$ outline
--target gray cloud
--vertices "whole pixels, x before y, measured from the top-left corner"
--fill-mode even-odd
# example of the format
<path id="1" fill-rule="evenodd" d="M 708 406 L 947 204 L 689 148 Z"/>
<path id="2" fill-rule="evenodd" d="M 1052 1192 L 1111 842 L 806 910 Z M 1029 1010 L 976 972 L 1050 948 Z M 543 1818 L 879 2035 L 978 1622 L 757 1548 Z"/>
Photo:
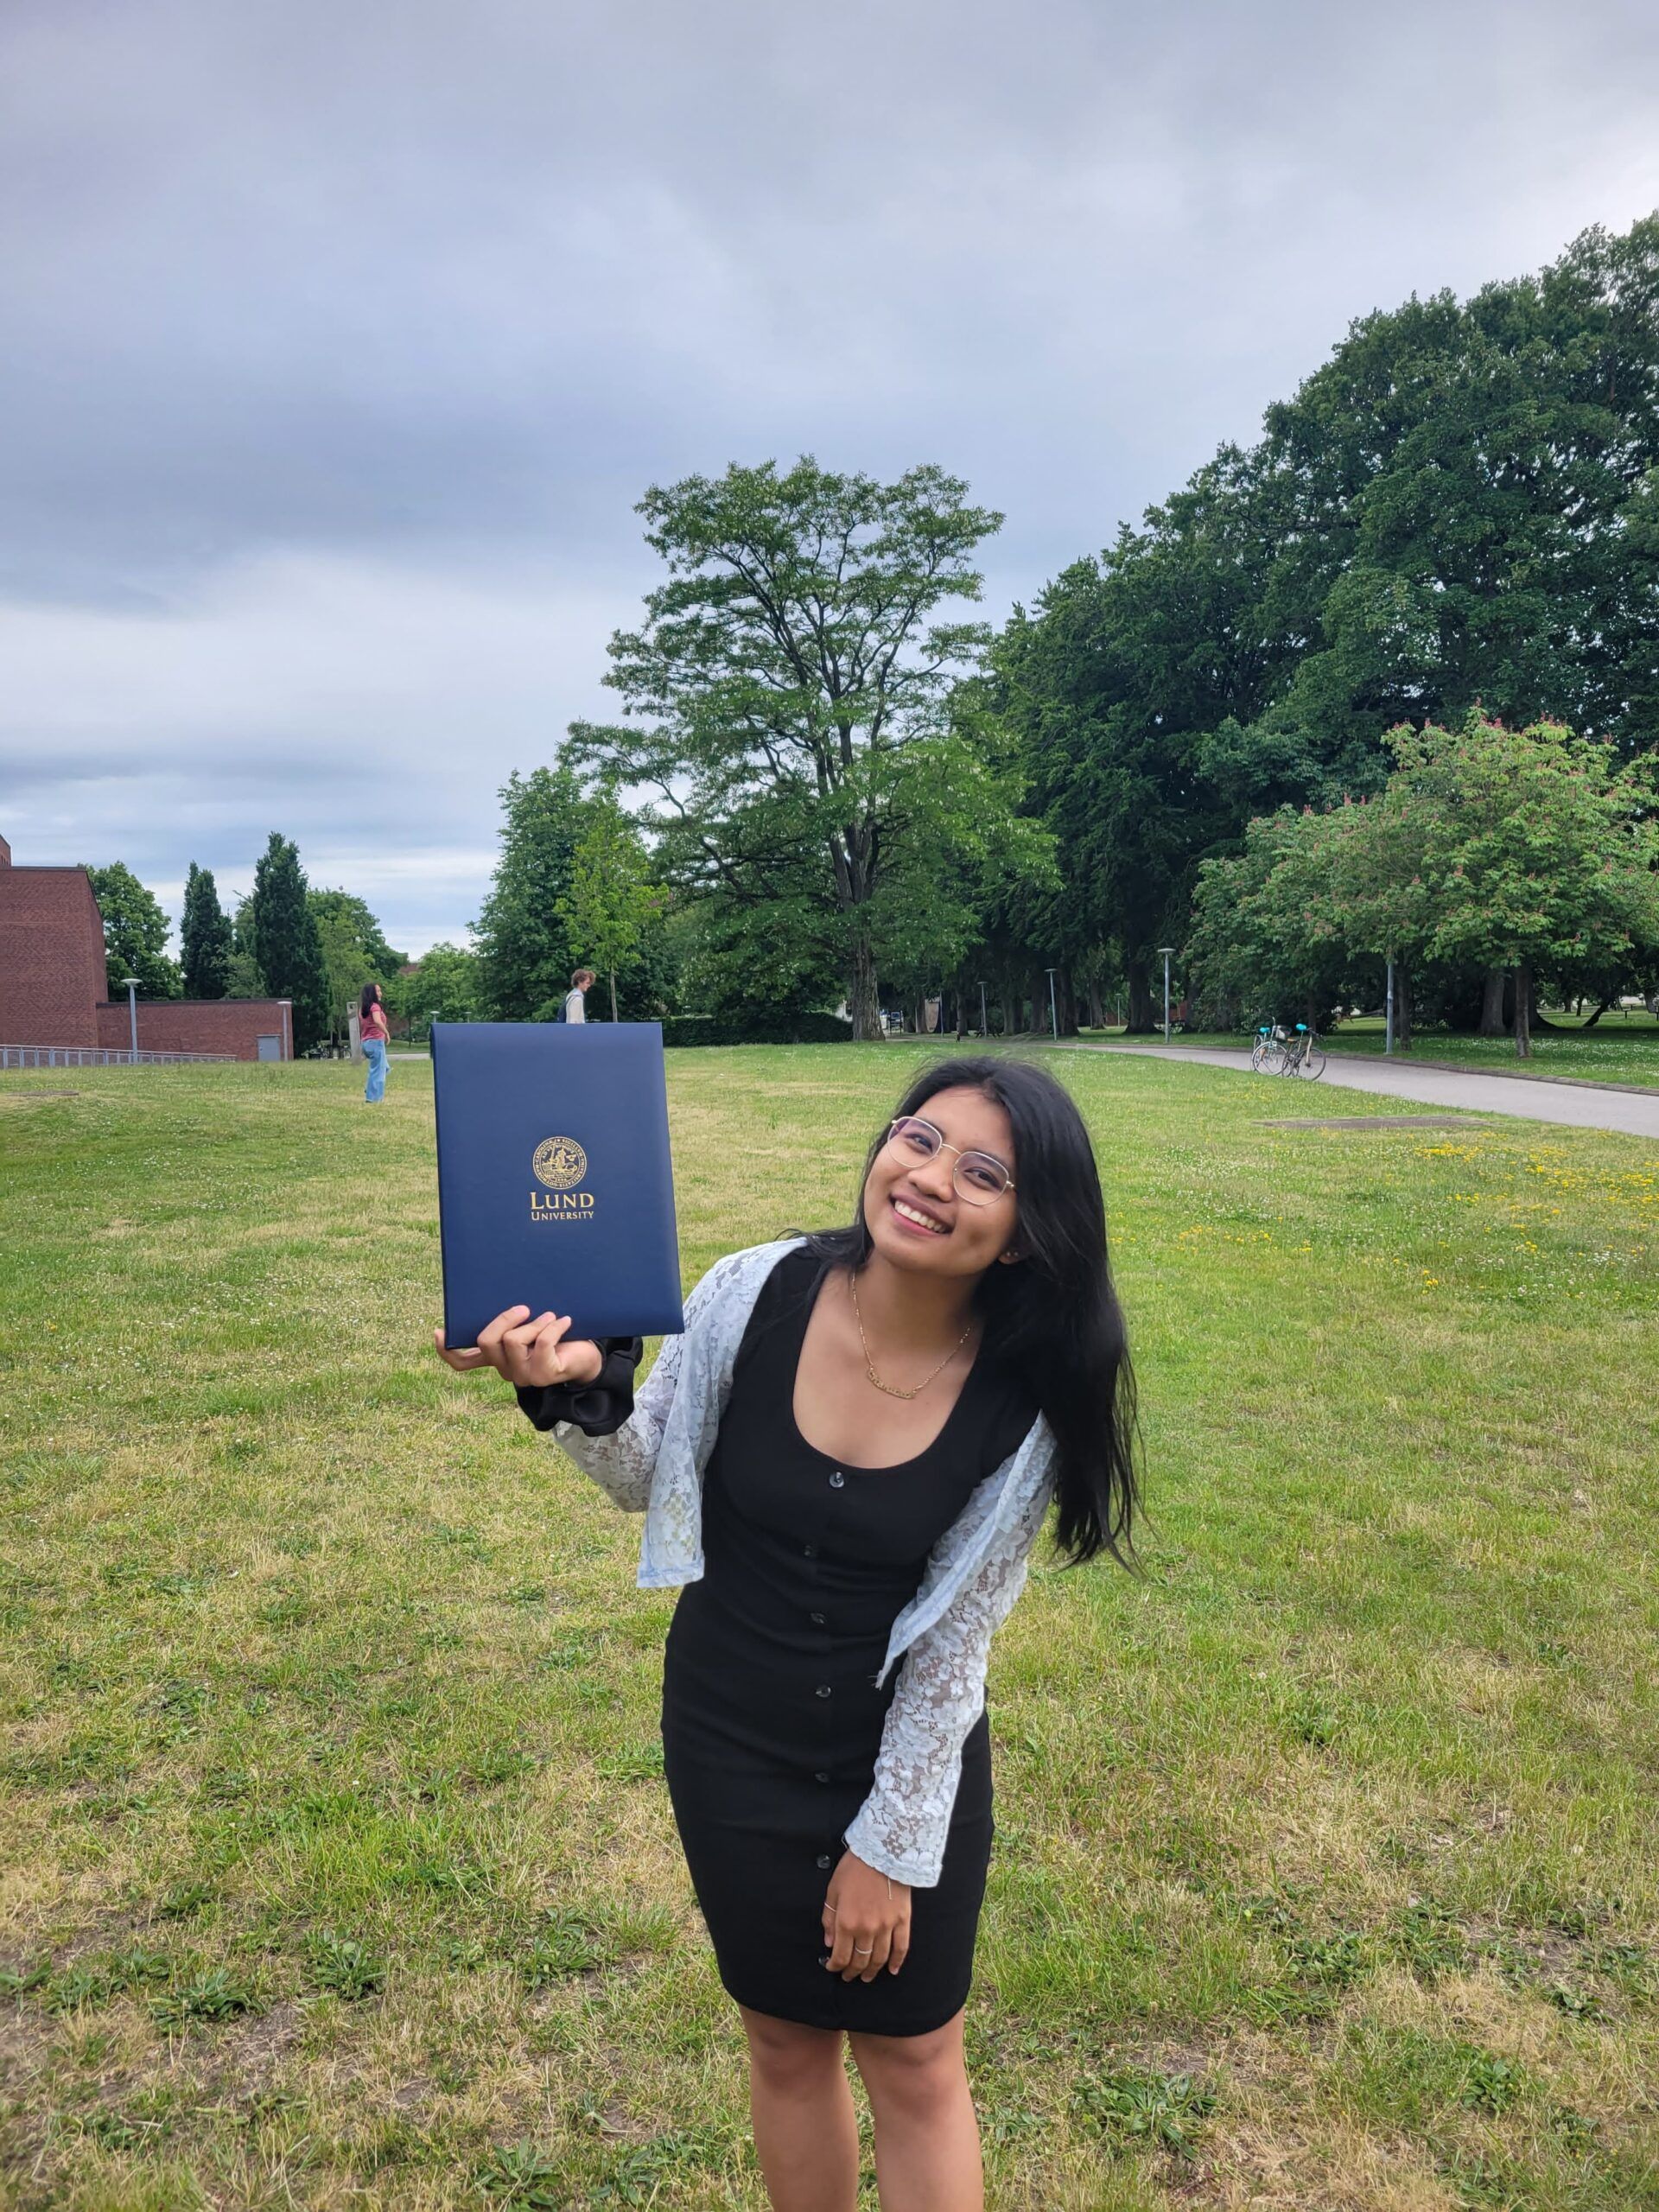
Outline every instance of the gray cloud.
<path id="1" fill-rule="evenodd" d="M 550 756 L 566 720 L 602 705 L 603 639 L 653 579 L 630 506 L 647 481 L 775 453 L 886 471 L 938 459 L 1009 516 L 988 562 L 995 608 L 1095 546 L 1315 365 L 1352 316 L 1407 295 L 1537 266 L 1589 221 L 1622 225 L 1659 201 L 1659 29 L 1645 1 L 1484 0 L 1377 11 L 1192 0 L 1157 11 L 1051 0 L 1019 10 L 973 0 L 855 0 L 828 15 L 744 0 L 610 10 L 508 0 L 372 9 L 359 0 L 15 0 L 0 27 L 0 822 L 22 860 L 121 856 L 164 887 L 195 856 L 238 880 L 270 825 L 298 836 L 315 878 L 379 886 L 394 938 L 456 932 L 477 907 L 504 774 Z"/>

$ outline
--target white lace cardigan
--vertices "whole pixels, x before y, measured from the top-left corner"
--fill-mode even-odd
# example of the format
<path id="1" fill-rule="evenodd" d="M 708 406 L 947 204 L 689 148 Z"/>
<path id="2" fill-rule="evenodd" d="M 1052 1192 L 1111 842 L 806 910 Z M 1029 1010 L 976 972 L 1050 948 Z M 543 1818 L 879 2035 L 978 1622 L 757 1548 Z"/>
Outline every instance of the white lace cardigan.
<path id="1" fill-rule="evenodd" d="M 872 1789 L 846 1833 L 847 1846 L 866 1863 L 913 1887 L 938 1883 L 966 1736 L 982 1710 L 989 1642 L 1024 1587 L 1028 1555 L 1052 1497 L 1054 1442 L 1046 1421 L 1039 1416 L 1018 1448 L 974 1490 L 962 1512 L 934 1546 L 915 1597 L 898 1613 L 875 1683 L 880 1686 L 901 1655 L 906 1662 L 885 1721 Z M 590 1436 L 567 1421 L 552 1430 L 561 1446 L 620 1509 L 645 1516 L 637 1580 L 641 1588 L 678 1586 L 702 1578 L 701 1489 L 748 1318 L 772 1268 L 802 1240 L 791 1237 L 737 1252 L 715 1263 L 688 1297 L 683 1334 L 667 1338 L 625 1424 L 611 1434 Z"/>

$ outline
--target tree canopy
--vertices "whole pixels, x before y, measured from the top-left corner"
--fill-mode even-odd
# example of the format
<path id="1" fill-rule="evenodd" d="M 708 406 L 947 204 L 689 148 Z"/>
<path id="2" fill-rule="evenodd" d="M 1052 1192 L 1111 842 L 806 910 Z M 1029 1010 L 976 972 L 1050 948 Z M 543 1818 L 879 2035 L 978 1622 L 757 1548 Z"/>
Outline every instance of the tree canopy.
<path id="1" fill-rule="evenodd" d="M 340 889 L 308 889 L 307 903 L 316 925 L 327 993 L 329 1033 L 339 1039 L 347 1034 L 350 1014 L 359 1001 L 363 987 L 373 980 L 385 988 L 404 962 L 404 956 L 388 945 L 378 921 L 364 899 Z"/>
<path id="2" fill-rule="evenodd" d="M 215 1000 L 226 997 L 230 984 L 233 943 L 232 924 L 219 905 L 214 875 L 192 861 L 188 867 L 181 933 L 183 995 L 195 1000 Z"/>
<path id="3" fill-rule="evenodd" d="M 1561 726 L 1545 722 L 1516 731 L 1474 709 L 1455 728 L 1399 726 L 1384 740 L 1395 767 L 1376 797 L 1323 810 L 1284 807 L 1249 824 L 1243 854 L 1204 863 L 1186 957 L 1206 993 L 1231 997 L 1249 1011 L 1297 1011 L 1313 1019 L 1347 991 L 1375 988 L 1382 962 L 1480 984 L 1510 970 L 1516 1050 L 1528 1051 L 1532 999 L 1541 977 L 1567 991 L 1611 973 L 1659 968 L 1659 833 L 1652 760 L 1620 764 L 1611 743 L 1575 738 Z"/>
<path id="4" fill-rule="evenodd" d="M 328 1035 L 329 1010 L 328 983 L 316 919 L 307 899 L 308 886 L 295 843 L 273 830 L 256 867 L 254 886 L 245 910 L 245 935 L 270 997 L 290 999 L 296 1050 L 304 1052 Z"/>
<path id="5" fill-rule="evenodd" d="M 158 900 L 125 865 L 118 861 L 86 869 L 102 917 L 105 948 L 108 995 L 118 999 L 127 977 L 137 977 L 142 996 L 155 999 L 177 998 L 183 988 L 178 966 L 164 951 L 172 926 Z"/>
<path id="6" fill-rule="evenodd" d="M 565 758 L 619 788 L 645 791 L 660 868 L 682 898 L 713 907 L 711 939 L 757 952 L 767 943 L 804 988 L 846 988 L 859 1036 L 878 1033 L 878 964 L 934 931 L 943 957 L 971 929 L 971 915 L 958 910 L 953 855 L 978 848 L 1013 811 L 952 703 L 953 685 L 979 667 L 990 634 L 983 623 L 942 619 L 947 604 L 980 597 L 974 551 L 1002 518 L 968 501 L 966 485 L 934 467 L 915 467 L 893 483 L 829 472 L 805 456 L 786 471 L 772 462 L 651 489 L 639 507 L 669 578 L 647 597 L 644 626 L 613 638 L 608 682 L 625 702 L 621 724 L 573 724 Z"/>

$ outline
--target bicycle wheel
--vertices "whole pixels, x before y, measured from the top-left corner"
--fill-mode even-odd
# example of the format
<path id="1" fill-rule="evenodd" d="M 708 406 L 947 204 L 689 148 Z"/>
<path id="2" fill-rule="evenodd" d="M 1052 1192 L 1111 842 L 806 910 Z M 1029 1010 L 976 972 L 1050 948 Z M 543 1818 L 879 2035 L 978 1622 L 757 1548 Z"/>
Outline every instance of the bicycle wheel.
<path id="1" fill-rule="evenodd" d="M 1256 1038 L 1251 1051 L 1251 1064 L 1253 1071 L 1258 1072 L 1269 1071 L 1273 1050 L 1271 1040 L 1264 1038 Z"/>
<path id="2" fill-rule="evenodd" d="M 1326 1057 L 1322 1048 L 1310 1040 L 1299 1062 L 1297 1073 L 1308 1079 L 1318 1079 L 1325 1071 Z"/>

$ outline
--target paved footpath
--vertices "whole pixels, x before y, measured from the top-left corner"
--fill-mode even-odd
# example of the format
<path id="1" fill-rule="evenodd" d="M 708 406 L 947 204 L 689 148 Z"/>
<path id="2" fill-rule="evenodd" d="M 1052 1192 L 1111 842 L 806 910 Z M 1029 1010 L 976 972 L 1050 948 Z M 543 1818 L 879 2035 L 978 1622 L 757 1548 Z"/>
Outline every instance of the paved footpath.
<path id="1" fill-rule="evenodd" d="M 1659 1141 L 1659 1093 L 1646 1095 L 1583 1084 L 1389 1064 L 1331 1054 L 1325 1076 L 1316 1082 L 1274 1075 L 1254 1077 L 1275 1112 L 1314 1116 L 1323 1111 L 1319 1100 L 1335 1085 L 1449 1108 L 1626 1133 Z M 1248 1052 L 1200 1046 L 1072 1043 L 1066 1049 L 1131 1053 L 1190 1061 L 1254 1076 Z"/>

